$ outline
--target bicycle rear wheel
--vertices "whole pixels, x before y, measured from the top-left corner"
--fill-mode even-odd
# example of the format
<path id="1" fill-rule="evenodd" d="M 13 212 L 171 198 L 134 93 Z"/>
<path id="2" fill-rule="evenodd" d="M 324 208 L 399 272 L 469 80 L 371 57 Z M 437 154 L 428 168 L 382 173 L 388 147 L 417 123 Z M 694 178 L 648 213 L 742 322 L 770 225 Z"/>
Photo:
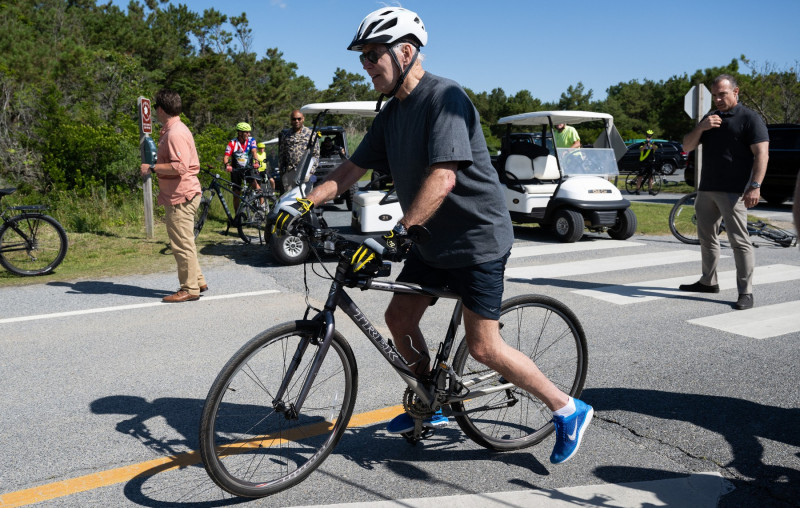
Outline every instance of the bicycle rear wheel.
<path id="1" fill-rule="evenodd" d="M 291 322 L 269 329 L 248 342 L 229 360 L 214 382 L 205 401 L 200 424 L 200 452 L 206 471 L 215 483 L 230 494 L 246 497 L 263 497 L 291 487 L 304 479 L 325 460 L 345 431 L 354 407 L 357 387 L 357 368 L 351 347 L 337 331 L 299 415 L 292 415 L 297 398 L 320 346 L 315 340 L 317 328 Z M 297 353 L 301 361 L 280 401 L 275 398 L 287 372 L 288 366 Z"/>
<path id="2" fill-rule="evenodd" d="M 541 295 L 524 295 L 503 301 L 499 323 L 501 335 L 506 343 L 528 356 L 548 379 L 564 392 L 577 398 L 583 390 L 587 369 L 588 354 L 585 336 L 582 326 L 572 311 L 559 301 Z M 554 431 L 551 412 L 544 403 L 524 390 L 514 387 L 452 405 L 456 421 L 468 437 L 480 445 L 493 450 L 516 450 L 537 444 Z M 461 377 L 468 390 L 474 391 L 508 383 L 498 373 L 478 362 L 470 355 L 466 340 L 462 339 L 454 358 L 454 369 Z"/>
<path id="3" fill-rule="evenodd" d="M 194 227 L 194 237 L 196 239 L 202 230 L 207 219 L 210 210 L 213 194 L 208 194 L 207 196 L 205 192 L 201 195 L 201 201 L 196 211 Z"/>
<path id="4" fill-rule="evenodd" d="M 54 219 L 46 215 L 35 213 L 24 213 L 12 218 L 0 227 L 0 264 L 12 273 L 23 276 L 43 275 L 49 273 L 62 262 L 67 252 L 68 242 L 66 234 L 62 226 Z"/>
<path id="5" fill-rule="evenodd" d="M 670 211 L 669 220 L 669 227 L 673 235 L 682 242 L 689 244 L 698 245 L 699 241 L 697 230 L 697 221 L 695 211 L 695 203 L 697 192 L 688 194 L 678 200 Z"/>

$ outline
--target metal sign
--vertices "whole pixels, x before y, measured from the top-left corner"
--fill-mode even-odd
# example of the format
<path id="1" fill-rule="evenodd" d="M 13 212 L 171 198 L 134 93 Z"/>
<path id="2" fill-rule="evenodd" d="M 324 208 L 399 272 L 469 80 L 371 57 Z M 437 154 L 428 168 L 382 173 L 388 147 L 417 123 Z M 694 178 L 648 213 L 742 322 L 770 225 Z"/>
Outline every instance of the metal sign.
<path id="1" fill-rule="evenodd" d="M 141 97 L 139 98 L 140 120 L 140 126 L 142 134 L 150 135 L 152 132 L 152 122 L 151 118 L 152 112 L 151 107 L 150 100 L 146 98 Z"/>
<path id="2" fill-rule="evenodd" d="M 702 84 L 693 86 L 685 96 L 684 103 L 684 111 L 693 119 L 699 119 L 709 111 L 712 103 L 712 99 L 710 91 Z"/>

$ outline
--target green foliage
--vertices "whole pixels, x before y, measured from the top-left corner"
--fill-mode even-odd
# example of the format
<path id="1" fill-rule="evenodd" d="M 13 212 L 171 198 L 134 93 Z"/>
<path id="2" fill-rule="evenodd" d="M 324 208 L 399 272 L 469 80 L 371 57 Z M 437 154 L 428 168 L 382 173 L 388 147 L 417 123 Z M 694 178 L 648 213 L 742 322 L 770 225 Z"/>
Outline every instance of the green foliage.
<path id="1" fill-rule="evenodd" d="M 0 158 L 0 185 L 18 185 L 30 191 L 73 190 L 85 196 L 101 190 L 129 192 L 137 189 L 139 157 L 136 97 L 151 97 L 160 88 L 172 88 L 183 96 L 183 120 L 195 134 L 201 164 L 219 165 L 225 143 L 233 137 L 233 126 L 240 121 L 250 122 L 259 141 L 274 138 L 288 123 L 289 112 L 305 103 L 329 101 L 376 100 L 377 94 L 364 76 L 337 68 L 326 90 L 317 90 L 310 78 L 298 74 L 298 64 L 286 61 L 279 48 L 268 48 L 261 56 L 252 51 L 252 32 L 246 13 L 229 17 L 212 8 L 199 13 L 184 4 L 159 0 L 131 1 L 124 10 L 110 2 L 99 3 L 95 0 L 6 0 L 0 1 Z M 623 137 L 639 137 L 649 127 L 661 138 L 680 139 L 694 123 L 683 112 L 683 96 L 694 83 L 706 84 L 723 71 L 739 78 L 742 101 L 762 114 L 768 122 L 800 122 L 800 79 L 797 66 L 781 70 L 770 64 L 751 62 L 744 55 L 723 66 L 704 69 L 663 81 L 631 81 L 609 87 L 605 101 L 593 101 L 593 90 L 586 90 L 582 82 L 569 86 L 556 104 L 544 104 L 526 89 L 509 96 L 502 88 L 477 93 L 467 90 L 481 117 L 481 126 L 491 151 L 497 150 L 506 128 L 496 124 L 499 117 L 543 109 L 581 109 L 611 112 Z M 330 116 L 325 123 L 345 126 L 349 140 L 359 140 L 371 121 L 347 116 Z M 582 126 L 581 137 L 589 143 L 597 135 L 593 126 Z"/>

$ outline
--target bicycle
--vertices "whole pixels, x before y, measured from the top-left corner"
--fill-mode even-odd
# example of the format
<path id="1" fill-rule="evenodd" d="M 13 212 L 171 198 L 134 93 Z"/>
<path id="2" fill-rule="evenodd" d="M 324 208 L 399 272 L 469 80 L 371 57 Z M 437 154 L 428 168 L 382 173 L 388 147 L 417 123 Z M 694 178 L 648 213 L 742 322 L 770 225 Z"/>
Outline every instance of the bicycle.
<path id="1" fill-rule="evenodd" d="M 48 207 L 42 205 L 29 205 L 25 206 L 7 206 L 0 213 L 2 220 L 0 227 L 0 264 L 9 271 L 21 276 L 43 275 L 52 272 L 63 260 L 67 252 L 68 244 L 66 233 L 58 221 L 43 213 Z M 0 199 L 15 192 L 15 188 L 0 189 Z M 8 212 L 21 212 L 16 215 Z"/>
<path id="2" fill-rule="evenodd" d="M 676 202 L 670 212 L 669 219 L 670 230 L 677 239 L 684 243 L 695 245 L 700 244 L 697 232 L 697 222 L 694 205 L 697 193 L 693 192 L 684 196 Z M 796 244 L 796 235 L 760 220 L 748 221 L 747 226 L 749 235 L 764 238 L 783 247 L 790 247 Z M 724 221 L 722 221 L 719 228 L 720 233 L 725 231 Z"/>
<path id="3" fill-rule="evenodd" d="M 251 339 L 230 358 L 213 383 L 203 406 L 200 429 L 200 453 L 207 473 L 216 484 L 229 493 L 244 497 L 265 497 L 299 484 L 327 458 L 343 435 L 353 413 L 358 383 L 356 359 L 348 342 L 336 328 L 334 315 L 337 308 L 349 317 L 408 386 L 403 395 L 404 410 L 416 421 L 414 429 L 402 435 L 413 445 L 430 436 L 434 430 L 423 428 L 422 421 L 443 407 L 472 441 L 491 450 L 516 450 L 535 445 L 554 431 L 551 412 L 545 405 L 472 358 L 459 328 L 463 314 L 460 298 L 446 289 L 376 279 L 389 275 L 390 263 L 371 275 L 354 275 L 349 261 L 358 243 L 339 236 L 328 246 L 339 258 L 333 275 L 325 269 L 332 282 L 323 310 L 315 309 L 309 302 L 303 318 L 270 328 Z M 571 396 L 578 397 L 583 389 L 587 370 L 588 353 L 584 331 L 573 311 L 557 300 L 541 295 L 522 295 L 505 300 L 501 308 L 500 327 L 505 341 L 527 354 L 554 383 Z M 385 339 L 346 292 L 345 288 L 423 295 L 456 301 L 445 338 L 439 345 L 431 374 L 418 376 L 390 339 Z M 312 236 L 320 232 L 306 224 L 296 234 Z M 415 226 L 410 233 L 419 241 L 426 236 Z M 462 337 L 451 360 L 450 354 L 457 337 Z M 312 251 L 321 262 L 316 246 Z"/>
<path id="4" fill-rule="evenodd" d="M 630 194 L 636 194 L 639 190 L 643 190 L 647 184 L 649 194 L 655 196 L 661 191 L 663 184 L 663 176 L 661 171 L 657 169 L 651 164 L 647 168 L 642 170 L 635 174 L 630 174 L 626 179 L 625 187 L 627 192 Z M 641 187 L 637 190 L 637 186 L 640 178 L 641 178 Z"/>
<path id="5" fill-rule="evenodd" d="M 208 217 L 215 194 L 217 196 L 227 217 L 228 221 L 225 234 L 227 234 L 231 226 L 236 226 L 238 235 L 246 245 L 250 243 L 256 236 L 261 244 L 264 240 L 264 232 L 267 226 L 267 216 L 276 199 L 268 181 L 260 181 L 261 189 L 257 189 L 246 182 L 255 178 L 248 176 L 245 180 L 246 184 L 242 186 L 233 183 L 223 178 L 217 173 L 210 171 L 214 167 L 209 165 L 207 169 L 201 169 L 202 172 L 212 177 L 211 183 L 202 190 L 202 198 L 196 214 L 194 229 L 195 239 L 199 235 Z M 223 190 L 240 199 L 240 205 L 233 215 L 223 194 Z"/>

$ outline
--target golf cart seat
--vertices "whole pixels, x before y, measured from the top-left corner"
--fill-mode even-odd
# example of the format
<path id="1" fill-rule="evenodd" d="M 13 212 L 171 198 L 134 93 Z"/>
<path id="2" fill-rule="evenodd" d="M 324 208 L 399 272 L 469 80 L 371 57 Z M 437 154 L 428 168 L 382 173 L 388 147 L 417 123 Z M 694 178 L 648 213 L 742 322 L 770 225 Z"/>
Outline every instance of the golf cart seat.
<path id="1" fill-rule="evenodd" d="M 525 155 L 510 154 L 505 161 L 505 168 L 507 185 L 521 187 L 526 194 L 553 194 L 558 184 L 553 182 L 559 179 L 560 175 L 555 157 L 548 155 L 542 155 L 532 159 Z"/>

